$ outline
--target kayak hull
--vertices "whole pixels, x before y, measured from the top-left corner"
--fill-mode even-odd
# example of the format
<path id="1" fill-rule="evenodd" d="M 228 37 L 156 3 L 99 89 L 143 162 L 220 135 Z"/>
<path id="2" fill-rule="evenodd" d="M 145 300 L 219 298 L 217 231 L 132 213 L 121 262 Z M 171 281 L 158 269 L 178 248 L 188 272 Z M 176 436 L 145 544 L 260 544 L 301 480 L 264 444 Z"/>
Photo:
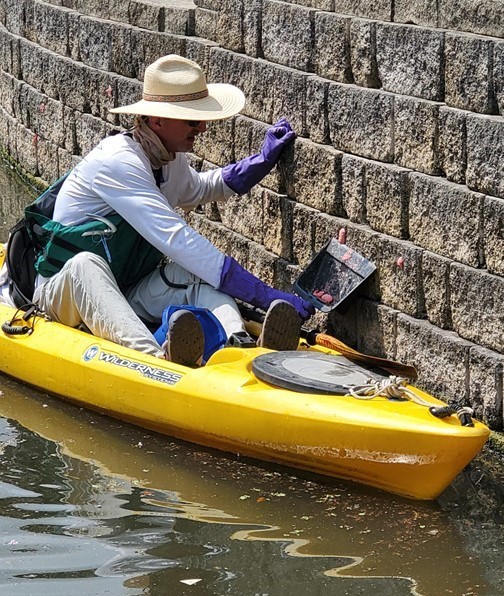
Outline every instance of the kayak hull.
<path id="1" fill-rule="evenodd" d="M 255 357 L 266 352 L 264 348 L 224 348 L 215 353 L 204 367 L 193 369 L 167 362 L 129 349 L 61 324 L 37 318 L 30 335 L 12 335 L 0 330 L 0 371 L 32 386 L 65 399 L 151 430 L 188 441 L 230 452 L 287 465 L 325 475 L 348 479 L 404 496 L 420 499 L 435 499 L 480 451 L 489 434 L 487 427 L 476 421 L 474 427 L 463 427 L 456 416 L 439 419 L 430 414 L 428 408 L 409 401 L 398 401 L 381 398 L 361 400 L 346 396 L 303 393 L 275 387 L 256 378 L 252 372 L 252 363 Z M 0 324 L 12 320 L 15 310 L 0 304 Z M 434 406 L 445 405 L 441 401 L 415 388 L 409 388 Z M 337 354 L 326 348 L 300 346 L 300 349 Z"/>

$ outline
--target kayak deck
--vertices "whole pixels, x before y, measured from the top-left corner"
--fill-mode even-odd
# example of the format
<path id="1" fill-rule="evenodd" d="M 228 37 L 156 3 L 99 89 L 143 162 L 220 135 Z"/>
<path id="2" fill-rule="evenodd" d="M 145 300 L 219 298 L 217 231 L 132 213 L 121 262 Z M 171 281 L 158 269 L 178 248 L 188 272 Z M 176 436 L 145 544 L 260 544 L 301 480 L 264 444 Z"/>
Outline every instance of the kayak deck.
<path id="1" fill-rule="evenodd" d="M 462 426 L 456 416 L 439 419 L 430 414 L 429 409 L 410 401 L 398 401 L 380 397 L 364 401 L 347 395 L 324 395 L 281 389 L 259 379 L 252 373 L 253 359 L 269 351 L 262 348 L 224 348 L 215 353 L 204 367 L 192 369 L 146 355 L 68 327 L 38 318 L 31 335 L 9 335 L 0 330 L 0 371 L 42 390 L 142 427 L 195 443 L 332 476 L 353 480 L 398 494 L 419 499 L 434 499 L 481 450 L 490 432 L 479 421 L 472 427 Z M 411 390 L 434 406 L 445 405 L 441 401 L 409 385 Z M 11 319 L 16 310 L 0 304 L 0 324 Z M 337 354 L 326 348 L 300 346 L 300 350 Z"/>

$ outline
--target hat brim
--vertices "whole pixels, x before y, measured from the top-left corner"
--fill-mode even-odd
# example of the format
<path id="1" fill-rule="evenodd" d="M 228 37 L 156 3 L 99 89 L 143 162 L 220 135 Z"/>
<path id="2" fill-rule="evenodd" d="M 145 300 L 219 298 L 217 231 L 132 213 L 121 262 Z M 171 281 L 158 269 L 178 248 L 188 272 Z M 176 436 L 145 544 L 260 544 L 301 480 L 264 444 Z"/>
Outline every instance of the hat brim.
<path id="1" fill-rule="evenodd" d="M 239 113 L 245 105 L 245 97 L 242 91 L 233 85 L 221 83 L 207 84 L 209 94 L 206 98 L 183 102 L 162 102 L 142 100 L 132 104 L 111 109 L 110 113 L 122 113 L 175 119 L 188 120 L 203 120 L 207 121 L 224 119 Z"/>

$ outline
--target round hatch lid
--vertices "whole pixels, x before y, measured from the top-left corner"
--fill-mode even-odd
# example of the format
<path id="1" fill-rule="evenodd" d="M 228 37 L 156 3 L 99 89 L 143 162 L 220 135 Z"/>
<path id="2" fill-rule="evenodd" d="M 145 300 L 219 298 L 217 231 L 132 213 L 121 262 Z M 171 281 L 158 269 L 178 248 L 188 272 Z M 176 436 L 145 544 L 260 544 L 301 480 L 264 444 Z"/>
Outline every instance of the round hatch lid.
<path id="1" fill-rule="evenodd" d="M 388 378 L 388 374 L 376 368 L 372 369 L 360 364 L 356 363 L 341 355 L 332 355 L 307 351 L 282 351 L 263 354 L 255 358 L 252 363 L 252 371 L 258 379 L 279 387 L 305 393 L 331 394 L 344 395 L 348 393 L 348 386 L 355 386 L 367 384 L 371 378 L 373 382 Z"/>

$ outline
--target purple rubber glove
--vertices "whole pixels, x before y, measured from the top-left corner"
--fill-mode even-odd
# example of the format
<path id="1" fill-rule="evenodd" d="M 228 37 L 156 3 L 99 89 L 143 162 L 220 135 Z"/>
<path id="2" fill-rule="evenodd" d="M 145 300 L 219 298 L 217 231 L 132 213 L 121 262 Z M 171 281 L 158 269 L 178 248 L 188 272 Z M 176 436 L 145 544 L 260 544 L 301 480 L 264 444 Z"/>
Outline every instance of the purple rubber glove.
<path id="1" fill-rule="evenodd" d="M 289 122 L 285 119 L 281 119 L 275 124 L 267 129 L 261 152 L 252 156 L 246 158 L 236 163 L 225 166 L 222 170 L 222 177 L 227 186 L 240 195 L 247 193 L 269 173 L 277 163 L 284 147 L 294 139 L 296 135 L 292 129 Z"/>
<path id="2" fill-rule="evenodd" d="M 226 256 L 221 274 L 219 290 L 233 297 L 244 301 L 254 306 L 266 311 L 273 300 L 280 299 L 285 300 L 294 306 L 303 321 L 307 320 L 315 311 L 314 307 L 309 303 L 295 295 L 277 290 L 269 286 L 239 265 L 236 260 L 231 257 Z"/>

